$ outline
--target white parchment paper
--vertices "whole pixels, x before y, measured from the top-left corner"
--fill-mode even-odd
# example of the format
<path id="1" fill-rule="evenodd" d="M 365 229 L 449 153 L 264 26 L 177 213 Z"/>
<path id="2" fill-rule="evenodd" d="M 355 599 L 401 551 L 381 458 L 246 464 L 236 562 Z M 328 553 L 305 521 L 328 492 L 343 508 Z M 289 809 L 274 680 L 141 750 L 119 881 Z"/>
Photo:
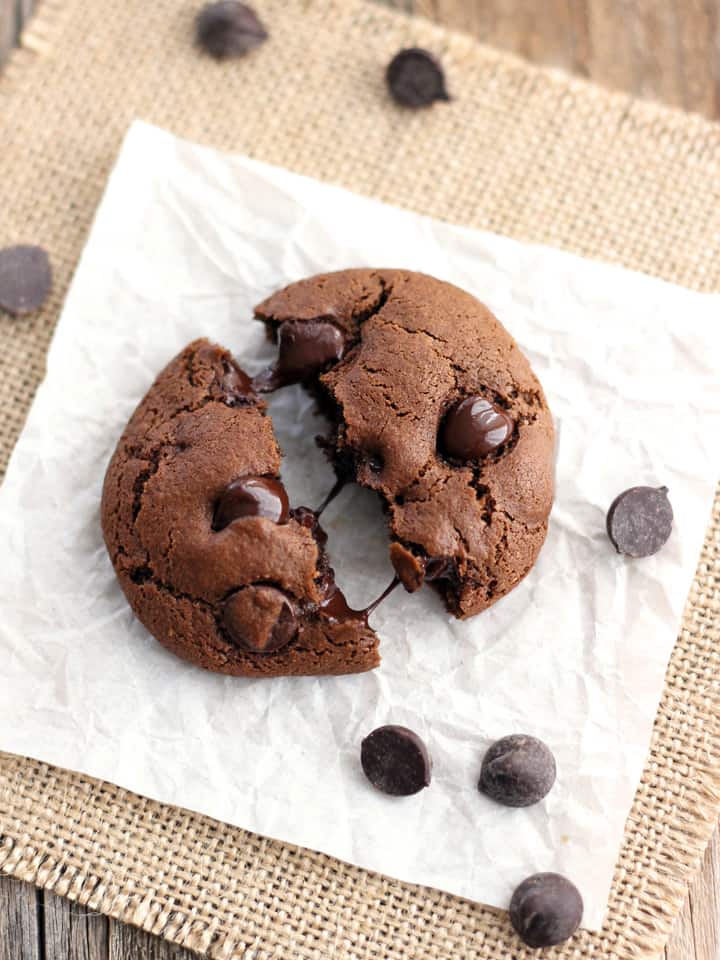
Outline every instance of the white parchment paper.
<path id="1" fill-rule="evenodd" d="M 719 297 L 698 295 L 631 272 L 416 216 L 259 163 L 188 144 L 139 122 L 130 130 L 81 261 L 50 351 L 48 369 L 0 492 L 0 748 L 65 766 L 268 835 L 317 849 L 364 867 L 503 907 L 517 882 L 537 870 L 558 870 L 578 884 L 585 900 L 585 926 L 600 926 L 626 818 L 645 758 L 666 668 L 706 527 L 720 460 Z M 105 466 L 126 420 L 160 368 L 191 339 L 204 334 L 228 346 L 252 373 L 273 355 L 251 307 L 275 288 L 314 272 L 364 265 L 421 269 L 468 289 L 488 303 L 524 348 L 546 389 L 558 428 L 557 498 L 547 542 L 535 570 L 510 596 L 466 624 L 450 619 L 434 592 L 394 593 L 371 619 L 382 639 L 383 665 L 370 674 L 342 678 L 241 680 L 207 674 L 170 656 L 135 621 L 115 581 L 100 535 L 99 500 Z M 347 488 L 324 516 L 332 559 L 349 600 L 360 606 L 376 595 L 392 576 L 380 508 L 373 495 Z M 492 739 L 514 732 L 532 732 L 552 745 L 560 769 L 557 784 L 544 803 L 521 811 L 495 806 L 475 789 L 482 755 Z M 374 725 L 404 723 L 425 736 L 435 762 L 432 786 L 414 798 L 388 799 L 366 784 L 359 766 L 359 741 Z M 668 485 L 677 523 L 667 548 L 653 558 L 628 563 L 614 553 L 604 531 L 606 507 L 622 488 L 641 483 Z M 318 504 L 332 483 L 331 471 L 311 440 L 323 427 L 300 388 L 275 394 L 270 405 L 287 460 L 282 470 L 294 503 Z"/>

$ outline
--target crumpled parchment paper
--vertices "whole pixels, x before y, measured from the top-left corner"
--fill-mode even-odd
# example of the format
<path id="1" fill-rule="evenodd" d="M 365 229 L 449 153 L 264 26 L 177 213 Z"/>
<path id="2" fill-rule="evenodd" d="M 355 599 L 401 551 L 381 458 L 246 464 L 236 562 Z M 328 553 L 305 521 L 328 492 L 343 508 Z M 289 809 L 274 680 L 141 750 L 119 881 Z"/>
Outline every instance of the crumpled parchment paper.
<path id="1" fill-rule="evenodd" d="M 163 131 L 137 122 L 131 129 L 107 189 L 55 335 L 43 382 L 0 492 L 0 748 L 108 779 L 132 790 L 398 877 L 504 908 L 516 883 L 537 870 L 558 870 L 579 885 L 585 901 L 585 926 L 600 926 L 625 821 L 642 770 L 665 671 L 706 528 L 718 469 L 720 428 L 720 300 L 556 251 L 428 220 L 262 164 L 179 141 Z M 364 265 L 420 269 L 467 288 L 490 305 L 527 353 L 547 392 L 558 430 L 557 497 L 546 545 L 534 570 L 511 595 L 468 623 L 453 621 L 429 588 L 411 597 L 398 589 L 371 618 L 382 640 L 383 664 L 373 673 L 342 678 L 241 680 L 207 674 L 170 656 L 134 619 L 116 582 L 100 534 L 99 502 L 104 469 L 128 416 L 165 362 L 194 337 L 206 335 L 228 346 L 252 373 L 273 357 L 251 307 L 275 288 L 314 272 Z M 350 487 L 324 516 L 332 562 L 351 602 L 362 606 L 392 577 L 380 507 L 372 495 Z M 550 744 L 558 760 L 558 782 L 544 803 L 522 811 L 498 807 L 475 789 L 482 756 L 493 739 L 514 732 L 532 733 Z M 359 740 L 385 722 L 407 724 L 425 737 L 435 762 L 432 786 L 413 798 L 388 798 L 369 787 L 359 767 Z M 664 551 L 644 561 L 626 561 L 614 552 L 604 532 L 605 510 L 619 490 L 641 483 L 668 485 L 677 522 Z M 324 427 L 300 388 L 274 395 L 270 406 L 285 454 L 284 477 L 294 503 L 318 504 L 332 484 L 332 473 L 311 439 Z"/>

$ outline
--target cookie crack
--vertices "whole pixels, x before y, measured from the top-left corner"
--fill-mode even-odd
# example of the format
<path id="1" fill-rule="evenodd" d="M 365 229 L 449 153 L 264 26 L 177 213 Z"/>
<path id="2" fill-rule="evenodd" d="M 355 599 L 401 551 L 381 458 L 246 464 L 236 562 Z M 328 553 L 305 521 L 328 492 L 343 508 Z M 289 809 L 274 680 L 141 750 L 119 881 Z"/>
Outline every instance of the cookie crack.
<path id="1" fill-rule="evenodd" d="M 185 600 L 193 604 L 197 604 L 209 610 L 213 610 L 215 605 L 201 598 L 180 590 L 160 578 L 156 575 L 149 561 L 129 571 L 129 578 L 135 584 L 140 586 L 146 583 L 151 583 L 154 587 L 167 593 L 177 600 Z"/>
<path id="2" fill-rule="evenodd" d="M 352 318 L 360 327 L 372 318 L 378 315 L 383 309 L 391 297 L 393 290 L 393 286 L 392 282 L 388 281 L 380 274 L 374 274 L 380 284 L 381 290 L 375 302 L 369 307 L 359 311 L 353 310 L 352 314 Z"/>

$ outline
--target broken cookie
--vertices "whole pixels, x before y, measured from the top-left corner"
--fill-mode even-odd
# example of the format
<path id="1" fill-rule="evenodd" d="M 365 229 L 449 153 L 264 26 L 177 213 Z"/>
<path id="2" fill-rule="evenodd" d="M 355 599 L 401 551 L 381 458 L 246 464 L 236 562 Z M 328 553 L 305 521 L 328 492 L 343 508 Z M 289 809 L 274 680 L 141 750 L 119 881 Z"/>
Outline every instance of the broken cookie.
<path id="1" fill-rule="evenodd" d="M 357 269 L 316 276 L 287 286 L 256 307 L 256 314 L 280 346 L 279 363 L 256 379 L 258 390 L 273 389 L 293 377 L 313 392 L 333 426 L 324 444 L 339 477 L 375 490 L 382 498 L 391 538 L 390 557 L 399 578 L 409 592 L 429 581 L 440 592 L 449 611 L 462 619 L 482 611 L 514 588 L 531 569 L 544 542 L 553 496 L 554 433 L 552 419 L 541 385 L 512 337 L 482 303 L 457 287 L 425 275 L 406 271 Z"/>
<path id="2" fill-rule="evenodd" d="M 291 509 L 279 475 L 281 455 L 263 402 L 228 352 L 201 339 L 189 345 L 161 372 L 129 421 L 108 467 L 102 497 L 102 526 L 107 547 L 120 584 L 135 614 L 153 635 L 172 652 L 203 668 L 240 676 L 263 676 L 356 673 L 378 665 L 377 637 L 367 624 L 367 612 L 351 610 L 337 586 L 324 549 L 325 536 L 313 511 L 303 507 Z"/>

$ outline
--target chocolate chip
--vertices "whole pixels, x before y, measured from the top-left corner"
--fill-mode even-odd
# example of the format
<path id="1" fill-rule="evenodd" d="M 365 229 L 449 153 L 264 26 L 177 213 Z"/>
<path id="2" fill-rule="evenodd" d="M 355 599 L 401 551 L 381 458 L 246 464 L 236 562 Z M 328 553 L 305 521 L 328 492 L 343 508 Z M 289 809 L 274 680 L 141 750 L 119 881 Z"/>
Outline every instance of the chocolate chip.
<path id="1" fill-rule="evenodd" d="M 411 593 L 419 589 L 425 581 L 434 581 L 451 578 L 456 572 L 456 564 L 454 558 L 448 557 L 433 557 L 429 558 L 416 555 L 402 544 L 395 542 L 390 546 L 390 558 L 398 577 L 407 591 Z"/>
<path id="2" fill-rule="evenodd" d="M 287 596 L 277 589 L 269 586 L 249 586 L 233 593 L 224 604 L 221 616 L 222 626 L 232 642 L 254 653 L 272 653 L 282 648 L 292 641 L 297 633 L 298 627 L 293 605 Z"/>
<path id="3" fill-rule="evenodd" d="M 453 407 L 447 416 L 441 429 L 440 445 L 443 452 L 451 458 L 463 461 L 476 460 L 485 456 L 503 444 L 511 436 L 514 425 L 513 421 L 506 411 L 482 396 L 476 395 L 467 398 Z"/>
<path id="4" fill-rule="evenodd" d="M 487 752 L 483 760 L 478 788 L 481 792 L 501 804 L 512 807 L 524 807 L 537 803 L 545 797 L 555 783 L 556 765 L 552 752 L 543 742 L 534 737 L 525 735 L 510 735 L 495 742 Z"/>
<path id="5" fill-rule="evenodd" d="M 632 558 L 648 557 L 658 552 L 667 541 L 671 533 L 673 521 L 673 511 L 667 495 L 669 489 L 663 486 L 658 488 L 639 486 L 626 490 L 615 499 L 608 510 L 606 526 L 609 537 L 618 552 Z"/>
<path id="6" fill-rule="evenodd" d="M 511 923 L 523 942 L 533 948 L 547 947 L 561 943 L 571 937 L 580 925 L 583 911 L 582 897 L 576 887 L 564 877 L 555 873 L 538 873 L 528 878 L 518 886 L 512 897 L 509 909 Z"/>
<path id="7" fill-rule="evenodd" d="M 279 349 L 278 360 L 274 367 L 258 375 L 254 381 L 255 389 L 261 392 L 267 392 L 289 384 L 302 382 L 323 369 L 329 364 L 342 358 L 345 347 L 344 337 L 339 329 L 329 322 L 321 321 L 312 321 L 304 323 L 296 321 L 285 321 L 278 330 Z"/>
<path id="8" fill-rule="evenodd" d="M 289 517 L 289 505 L 287 493 L 282 483 L 276 479 L 261 477 L 246 477 L 234 481 L 224 490 L 216 504 L 212 526 L 215 531 L 220 531 L 239 518 L 262 517 L 272 520 L 277 523 L 286 523 Z"/>
<path id="9" fill-rule="evenodd" d="M 48 256 L 45 250 L 38 246 L 28 245 L 17 245 L 0 250 L 0 307 L 15 315 L 21 315 L 33 312 L 42 306 L 51 290 L 52 282 L 52 274 Z"/>
<path id="10" fill-rule="evenodd" d="M 196 36 L 198 44 L 209 54 L 218 60 L 242 56 L 259 46 L 268 38 L 268 33 L 252 8 L 236 0 L 219 0 L 205 6 L 198 15 L 196 21 Z"/>
<path id="11" fill-rule="evenodd" d="M 428 51 L 420 48 L 409 48 L 401 51 L 393 57 L 387 68 L 386 79 L 390 92 L 396 102 L 404 106 L 415 108 L 431 105 L 434 101 L 449 101 L 443 68 L 437 58 Z"/>
<path id="12" fill-rule="evenodd" d="M 405 796 L 414 794 L 430 784 L 431 774 L 431 762 L 425 743 L 411 730 L 403 726 L 387 725 L 375 729 L 361 743 L 361 762 L 363 770 L 369 781 L 379 790 L 390 795 Z"/>
<path id="13" fill-rule="evenodd" d="M 228 359 L 222 359 L 222 370 L 217 373 L 217 385 L 222 400 L 229 405 L 245 401 L 254 395 L 251 378 L 233 361 Z"/>

